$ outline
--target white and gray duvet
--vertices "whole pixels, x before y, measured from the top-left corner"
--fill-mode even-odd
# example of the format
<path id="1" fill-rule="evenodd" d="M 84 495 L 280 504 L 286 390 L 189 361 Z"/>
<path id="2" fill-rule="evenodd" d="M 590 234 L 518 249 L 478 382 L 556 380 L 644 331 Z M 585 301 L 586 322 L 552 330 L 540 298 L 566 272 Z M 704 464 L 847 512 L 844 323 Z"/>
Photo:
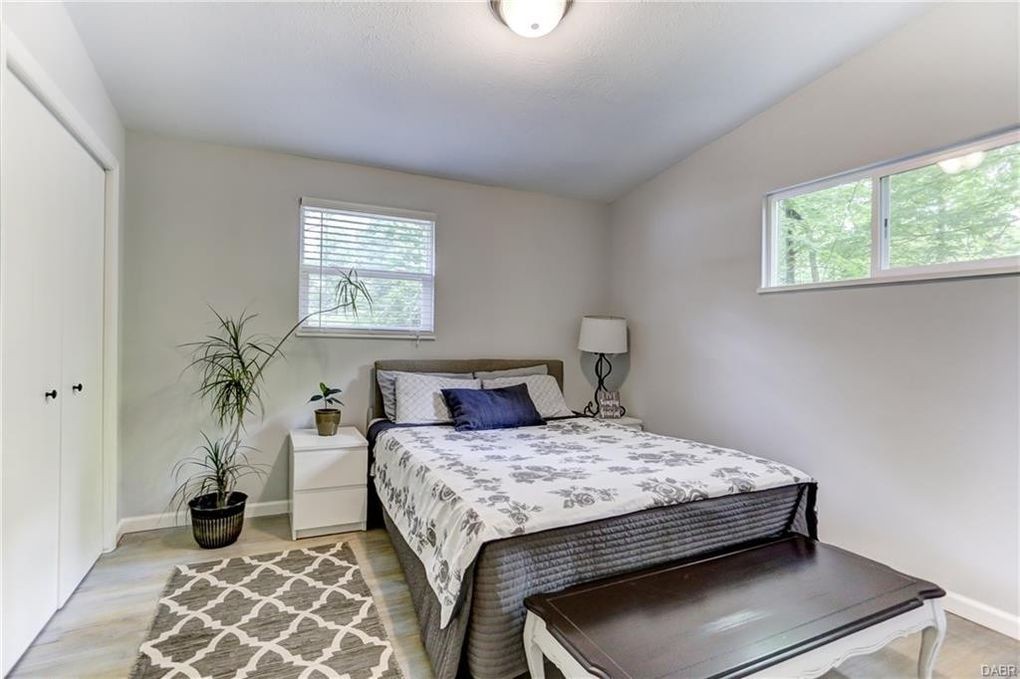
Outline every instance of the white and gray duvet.
<path id="1" fill-rule="evenodd" d="M 738 451 L 642 432 L 599 420 L 577 418 L 553 421 L 540 427 L 458 433 L 450 426 L 396 428 L 380 433 L 375 446 L 375 483 L 384 509 L 410 549 L 417 555 L 442 611 L 440 626 L 446 628 L 456 608 L 465 576 L 485 542 L 584 523 L 653 508 L 810 482 L 810 477 L 795 468 Z"/>

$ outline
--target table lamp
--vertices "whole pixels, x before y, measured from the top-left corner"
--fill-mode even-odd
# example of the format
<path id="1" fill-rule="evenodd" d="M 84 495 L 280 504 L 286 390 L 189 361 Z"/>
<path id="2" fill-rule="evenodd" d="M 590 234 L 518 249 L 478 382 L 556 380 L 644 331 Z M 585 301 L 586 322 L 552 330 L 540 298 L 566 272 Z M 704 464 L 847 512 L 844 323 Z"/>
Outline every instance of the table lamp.
<path id="1" fill-rule="evenodd" d="M 584 410 L 585 414 L 595 417 L 602 415 L 598 395 L 607 391 L 605 381 L 612 371 L 612 365 L 606 354 L 620 354 L 628 352 L 627 319 L 610 316 L 585 316 L 582 320 L 578 347 L 581 351 L 598 354 L 595 366 L 597 384 L 592 401 L 587 404 Z"/>

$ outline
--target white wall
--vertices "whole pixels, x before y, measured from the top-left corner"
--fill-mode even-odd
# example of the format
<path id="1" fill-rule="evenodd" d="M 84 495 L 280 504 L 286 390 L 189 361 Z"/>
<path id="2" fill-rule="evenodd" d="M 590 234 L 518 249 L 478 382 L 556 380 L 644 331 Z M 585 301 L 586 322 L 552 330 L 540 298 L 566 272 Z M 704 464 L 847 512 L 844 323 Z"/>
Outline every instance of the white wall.
<path id="1" fill-rule="evenodd" d="M 560 357 L 566 362 L 566 397 L 573 406 L 582 407 L 589 388 L 579 371 L 576 344 L 580 315 L 602 311 L 609 298 L 604 269 L 608 243 L 608 211 L 606 205 L 277 154 L 129 133 L 123 286 L 122 461 L 122 517 L 164 512 L 171 492 L 170 467 L 199 441 L 199 428 L 208 425 L 203 406 L 191 394 L 195 378 L 185 373 L 186 353 L 177 345 L 201 337 L 211 326 L 206 302 L 232 314 L 244 308 L 260 313 L 257 329 L 278 336 L 297 320 L 298 200 L 302 195 L 437 213 L 436 341 L 370 340 L 295 337 L 287 346 L 289 360 L 268 370 L 267 417 L 252 441 L 261 450 L 256 459 L 274 465 L 267 483 L 247 486 L 256 502 L 287 498 L 286 429 L 311 423 L 311 408 L 305 404 L 320 380 L 345 388 L 344 422 L 363 426 L 370 394 L 369 369 L 375 359 L 414 357 Z"/>
<path id="2" fill-rule="evenodd" d="M 123 162 L 125 133 L 117 113 L 64 5 L 58 2 L 2 2 L 2 21 L 39 63 L 114 155 Z"/>
<path id="3" fill-rule="evenodd" d="M 815 476 L 820 484 L 820 537 L 935 581 L 945 588 L 1013 615 L 1018 611 L 1018 310 L 1020 281 L 1014 277 L 759 295 L 761 196 L 770 190 L 964 139 L 1018 123 L 1017 9 L 1009 4 L 941 6 L 630 193 L 611 207 L 613 308 L 632 322 L 632 370 L 624 391 L 630 407 L 656 431 L 711 441 L 790 462 Z"/>
<path id="4" fill-rule="evenodd" d="M 948 143 L 1017 122 L 1017 19 L 1014 7 L 942 6 L 641 187 L 613 205 L 609 234 L 602 205 L 292 157 L 132 134 L 129 138 L 123 303 L 122 517 L 163 511 L 170 489 L 169 466 L 192 447 L 205 420 L 177 345 L 208 329 L 206 301 L 230 311 L 245 305 L 261 314 L 260 329 L 279 333 L 296 314 L 296 200 L 303 195 L 431 210 L 439 214 L 438 342 L 420 345 L 396 341 L 297 339 L 289 345 L 290 360 L 270 373 L 268 415 L 254 440 L 274 469 L 265 488 L 251 487 L 255 501 L 285 497 L 284 430 L 310 420 L 303 400 L 320 378 L 348 388 L 345 421 L 361 424 L 369 392 L 368 367 L 376 358 L 558 355 L 566 360 L 568 401 L 579 407 L 589 394 L 574 351 L 578 315 L 600 311 L 609 294 L 602 265 L 609 260 L 615 310 L 631 318 L 633 369 L 625 388 L 628 405 L 654 429 L 735 446 L 795 463 L 820 479 L 821 536 L 937 581 L 947 588 L 1013 614 L 1017 612 L 1018 284 L 1017 277 L 758 296 L 760 196 L 770 189 Z M 59 4 L 4 3 L 3 18 L 123 162 L 124 131 L 65 11 Z"/>

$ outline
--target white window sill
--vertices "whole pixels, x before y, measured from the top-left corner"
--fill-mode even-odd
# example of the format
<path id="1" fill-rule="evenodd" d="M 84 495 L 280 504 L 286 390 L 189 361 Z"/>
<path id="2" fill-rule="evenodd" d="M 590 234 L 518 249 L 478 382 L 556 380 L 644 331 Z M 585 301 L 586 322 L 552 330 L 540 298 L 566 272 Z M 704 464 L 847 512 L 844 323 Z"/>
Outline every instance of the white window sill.
<path id="1" fill-rule="evenodd" d="M 1020 274 L 1020 265 L 1008 265 L 1006 266 L 977 270 L 955 270 L 934 272 L 928 271 L 905 273 L 887 273 L 878 277 L 827 282 L 765 287 L 759 287 L 756 291 L 760 294 L 766 294 L 837 288 L 851 288 L 878 285 L 931 282 L 956 279 L 1013 275 Z"/>
<path id="2" fill-rule="evenodd" d="M 374 339 L 387 339 L 417 341 L 434 341 L 436 338 L 434 333 L 427 333 L 417 334 L 405 332 L 363 331 L 364 332 L 338 330 L 334 331 L 299 330 L 294 334 L 299 337 L 316 338 Z"/>

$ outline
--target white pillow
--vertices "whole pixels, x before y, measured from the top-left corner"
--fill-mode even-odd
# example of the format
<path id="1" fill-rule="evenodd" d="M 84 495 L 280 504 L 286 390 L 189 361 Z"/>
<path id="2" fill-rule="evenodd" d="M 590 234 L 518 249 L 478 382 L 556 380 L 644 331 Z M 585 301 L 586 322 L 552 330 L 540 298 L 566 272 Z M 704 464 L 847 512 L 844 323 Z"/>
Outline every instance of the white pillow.
<path id="1" fill-rule="evenodd" d="M 376 418 L 383 416 L 392 421 L 396 421 L 396 376 L 407 371 L 400 371 L 378 370 L 376 375 L 383 406 L 383 413 L 375 413 Z M 472 380 L 474 375 L 467 373 L 422 372 L 417 374 L 426 374 Z"/>
<path id="2" fill-rule="evenodd" d="M 441 392 L 443 388 L 481 389 L 481 381 L 474 379 L 459 379 L 426 374 L 398 373 L 396 377 L 396 416 L 394 422 L 399 423 L 432 424 L 450 423 L 452 418 Z"/>
<path id="3" fill-rule="evenodd" d="M 544 364 L 534 366 L 491 371 L 475 371 L 474 377 L 481 380 L 502 378 L 503 377 L 511 377 L 533 375 L 544 375 L 548 374 L 548 367 Z"/>
<path id="4" fill-rule="evenodd" d="M 572 416 L 573 412 L 567 405 L 555 377 L 548 375 L 532 375 L 528 376 L 505 377 L 481 380 L 483 388 L 488 389 L 504 387 L 522 384 L 526 384 L 531 398 L 540 415 L 544 418 Z"/>

